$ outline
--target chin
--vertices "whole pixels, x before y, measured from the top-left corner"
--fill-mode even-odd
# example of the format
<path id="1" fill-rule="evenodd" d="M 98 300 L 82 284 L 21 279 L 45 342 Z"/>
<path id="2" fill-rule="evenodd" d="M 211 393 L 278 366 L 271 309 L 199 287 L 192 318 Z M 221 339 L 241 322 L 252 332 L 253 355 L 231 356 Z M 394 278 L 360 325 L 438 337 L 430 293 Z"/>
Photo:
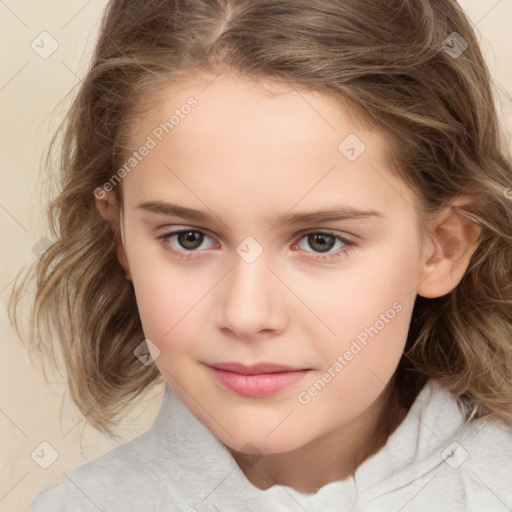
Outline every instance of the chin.
<path id="1" fill-rule="evenodd" d="M 298 449 L 307 444 L 310 439 L 303 439 L 288 430 L 283 430 L 279 435 L 276 431 L 269 435 L 267 434 L 273 430 L 265 425 L 264 428 L 253 423 L 251 428 L 240 428 L 241 432 L 234 432 L 230 430 L 231 436 L 223 432 L 214 432 L 217 438 L 226 446 L 232 450 L 239 452 L 256 455 L 286 453 Z"/>

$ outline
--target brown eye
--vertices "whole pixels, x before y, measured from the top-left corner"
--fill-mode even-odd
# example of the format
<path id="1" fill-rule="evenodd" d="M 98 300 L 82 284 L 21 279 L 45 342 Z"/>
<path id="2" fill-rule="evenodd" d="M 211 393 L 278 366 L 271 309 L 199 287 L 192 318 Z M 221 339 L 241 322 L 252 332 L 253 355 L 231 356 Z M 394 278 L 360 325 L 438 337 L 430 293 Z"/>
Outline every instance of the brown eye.
<path id="1" fill-rule="evenodd" d="M 162 235 L 157 237 L 164 249 L 174 256 L 189 259 L 203 257 L 213 248 L 217 248 L 221 245 L 210 238 L 207 234 L 197 229 L 183 228 Z M 210 245 L 207 244 L 210 239 Z M 206 241 L 206 247 L 204 243 Z"/>
<path id="2" fill-rule="evenodd" d="M 304 258 L 317 262 L 334 263 L 338 261 L 356 247 L 356 243 L 335 233 L 323 231 L 309 231 L 301 236 L 300 241 L 292 245 L 291 249 L 295 251 L 300 250 Z"/>
<path id="3" fill-rule="evenodd" d="M 198 231 L 190 230 L 184 231 L 179 232 L 176 236 L 178 242 L 182 248 L 191 250 L 196 249 L 201 245 L 204 239 L 204 234 Z"/>
<path id="4" fill-rule="evenodd" d="M 326 252 L 332 249 L 336 241 L 336 237 L 332 235 L 325 233 L 310 233 L 307 237 L 308 245 L 313 249 L 319 252 Z"/>

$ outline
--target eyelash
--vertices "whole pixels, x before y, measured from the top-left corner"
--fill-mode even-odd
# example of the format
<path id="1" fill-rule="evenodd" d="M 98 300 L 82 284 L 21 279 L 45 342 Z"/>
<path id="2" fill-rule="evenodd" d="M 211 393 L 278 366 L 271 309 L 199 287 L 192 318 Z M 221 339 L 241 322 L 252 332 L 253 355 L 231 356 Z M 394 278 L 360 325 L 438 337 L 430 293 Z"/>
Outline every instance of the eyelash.
<path id="1" fill-rule="evenodd" d="M 324 262 L 330 262 L 339 259 L 348 253 L 356 247 L 356 244 L 352 241 L 328 231 L 316 230 L 311 230 L 301 235 L 300 240 L 311 234 L 321 234 L 334 237 L 336 241 L 341 241 L 345 246 L 332 253 L 313 253 L 313 256 L 308 256 L 307 259 Z M 193 259 L 199 257 L 203 257 L 202 251 L 195 250 L 187 251 L 179 251 L 173 248 L 168 239 L 181 233 L 191 232 L 198 233 L 207 237 L 209 236 L 203 231 L 196 229 L 187 228 L 172 231 L 163 235 L 157 237 L 163 248 L 174 256 L 186 259 Z M 295 242 L 291 248 L 297 248 L 297 244 Z"/>

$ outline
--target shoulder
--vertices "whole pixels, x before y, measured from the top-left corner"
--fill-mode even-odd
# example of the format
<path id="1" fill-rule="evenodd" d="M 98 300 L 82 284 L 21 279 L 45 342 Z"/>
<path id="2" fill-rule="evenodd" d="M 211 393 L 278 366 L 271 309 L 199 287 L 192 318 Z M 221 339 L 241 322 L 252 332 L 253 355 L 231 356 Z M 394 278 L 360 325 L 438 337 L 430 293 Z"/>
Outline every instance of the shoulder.
<path id="1" fill-rule="evenodd" d="M 404 447 L 409 446 L 415 463 L 405 465 L 406 471 L 401 475 L 402 481 L 407 482 L 417 491 L 417 486 L 426 485 L 415 500 L 415 505 L 421 501 L 427 507 L 439 501 L 439 510 L 510 511 L 512 506 L 512 425 L 491 416 L 467 419 L 471 414 L 472 406 L 445 388 L 432 378 L 421 391 L 412 407 L 407 422 L 398 430 L 392 445 L 393 451 L 388 450 L 386 464 L 396 459 L 398 468 L 404 469 L 404 459 L 400 454 Z"/>
<path id="2" fill-rule="evenodd" d="M 508 507 L 512 506 L 512 426 L 494 417 L 485 417 L 474 420 L 470 420 L 466 427 L 467 431 L 461 442 L 465 451 L 464 455 L 467 460 L 466 475 L 468 484 L 471 490 L 471 494 L 481 502 L 485 502 L 489 504 L 488 510 L 501 510 L 506 503 Z"/>
<path id="3" fill-rule="evenodd" d="M 118 446 L 99 457 L 72 470 L 57 484 L 40 492 L 29 508 L 28 512 L 85 512 L 102 510 L 111 512 L 118 511 L 147 511 L 173 510 L 172 504 L 163 481 L 151 468 L 147 462 L 158 449 L 153 436 L 148 431 L 129 441 Z"/>

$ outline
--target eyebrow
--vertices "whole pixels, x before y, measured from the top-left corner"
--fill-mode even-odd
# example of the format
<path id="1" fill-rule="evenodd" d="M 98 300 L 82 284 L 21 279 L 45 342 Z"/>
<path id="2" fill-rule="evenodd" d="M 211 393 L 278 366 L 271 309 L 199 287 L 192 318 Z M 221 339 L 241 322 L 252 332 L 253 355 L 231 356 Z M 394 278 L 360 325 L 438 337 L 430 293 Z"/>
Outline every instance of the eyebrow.
<path id="1" fill-rule="evenodd" d="M 267 219 L 273 226 L 280 223 L 297 224 L 313 224 L 325 222 L 345 220 L 358 220 L 372 218 L 384 218 L 382 213 L 372 209 L 359 209 L 348 206 L 343 206 L 307 212 L 288 213 L 280 216 Z M 161 201 L 148 201 L 137 204 L 137 208 L 151 213 L 169 216 L 174 216 L 194 221 L 215 223 L 221 219 L 210 212 L 205 210 L 199 210 Z"/>

